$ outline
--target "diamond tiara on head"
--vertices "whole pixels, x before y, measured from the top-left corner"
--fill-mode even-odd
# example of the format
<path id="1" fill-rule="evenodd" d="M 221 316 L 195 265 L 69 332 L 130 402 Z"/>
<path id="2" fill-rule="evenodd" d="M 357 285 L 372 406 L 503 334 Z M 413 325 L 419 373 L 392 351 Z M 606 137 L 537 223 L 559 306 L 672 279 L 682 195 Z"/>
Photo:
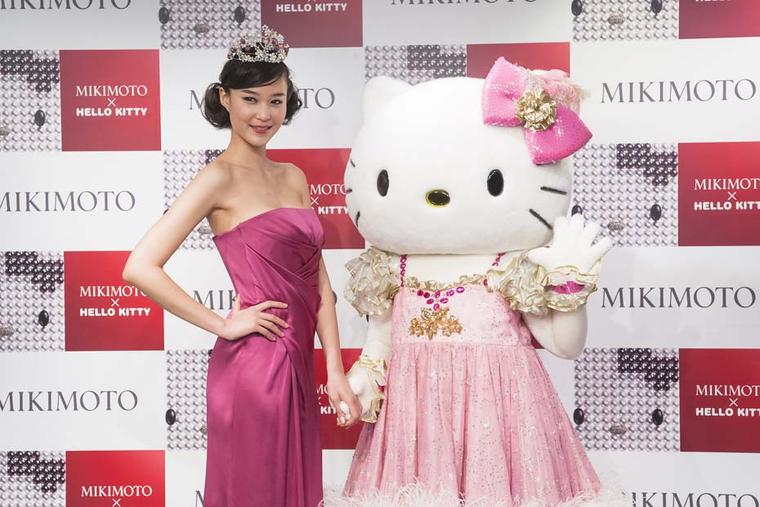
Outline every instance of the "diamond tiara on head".
<path id="1" fill-rule="evenodd" d="M 238 37 L 233 40 L 230 45 L 227 56 L 228 60 L 236 59 L 245 62 L 256 62 L 279 63 L 285 60 L 288 53 L 289 47 L 282 35 L 265 25 L 262 25 L 261 30 L 256 32 Z"/>

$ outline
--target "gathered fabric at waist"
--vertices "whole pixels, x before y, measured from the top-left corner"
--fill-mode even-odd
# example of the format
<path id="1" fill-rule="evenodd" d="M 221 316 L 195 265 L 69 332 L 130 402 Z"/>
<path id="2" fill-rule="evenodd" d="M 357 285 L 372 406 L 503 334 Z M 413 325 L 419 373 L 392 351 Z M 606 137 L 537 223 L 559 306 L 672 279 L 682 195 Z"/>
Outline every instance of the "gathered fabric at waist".
<path id="1" fill-rule="evenodd" d="M 465 331 L 449 336 L 439 335 L 429 339 L 425 336 L 418 336 L 407 333 L 392 334 L 392 346 L 399 347 L 409 345 L 426 345 L 432 347 L 445 347 L 456 346 L 471 347 L 486 346 L 519 347 L 534 348 L 530 340 L 515 334 L 509 333 L 490 333 L 486 334 Z"/>

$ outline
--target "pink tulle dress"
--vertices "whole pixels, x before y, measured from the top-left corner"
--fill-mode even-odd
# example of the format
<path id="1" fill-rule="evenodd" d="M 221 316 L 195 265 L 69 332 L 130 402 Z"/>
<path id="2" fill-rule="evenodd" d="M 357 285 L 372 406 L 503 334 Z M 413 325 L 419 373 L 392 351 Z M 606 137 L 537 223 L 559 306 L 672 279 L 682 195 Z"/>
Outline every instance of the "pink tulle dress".
<path id="1" fill-rule="evenodd" d="M 478 501 L 488 505 L 557 505 L 596 496 L 601 485 L 531 341 L 531 333 L 516 310 L 494 284 L 504 285 L 516 269 L 483 276 L 465 276 L 450 286 L 403 277 L 405 263 L 402 257 L 397 291 L 392 304 L 392 350 L 386 378 L 385 399 L 375 424 L 364 424 L 343 495 L 358 498 L 368 495 L 392 494 L 412 483 L 432 491 L 453 493 L 468 503 Z M 377 264 L 369 270 L 378 273 Z"/>

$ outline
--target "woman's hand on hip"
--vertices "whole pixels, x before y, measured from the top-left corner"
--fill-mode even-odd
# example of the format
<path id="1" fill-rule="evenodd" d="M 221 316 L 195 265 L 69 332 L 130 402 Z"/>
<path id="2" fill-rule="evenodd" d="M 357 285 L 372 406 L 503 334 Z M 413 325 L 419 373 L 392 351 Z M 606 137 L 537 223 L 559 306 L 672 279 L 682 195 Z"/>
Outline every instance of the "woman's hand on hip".
<path id="1" fill-rule="evenodd" d="M 255 333 L 260 334 L 269 340 L 274 341 L 279 337 L 285 336 L 281 329 L 289 327 L 286 321 L 266 311 L 272 308 L 288 308 L 286 303 L 274 301 L 265 301 L 256 305 L 240 310 L 240 296 L 236 296 L 232 311 L 225 321 L 222 332 L 219 336 L 228 340 L 234 340 Z"/>

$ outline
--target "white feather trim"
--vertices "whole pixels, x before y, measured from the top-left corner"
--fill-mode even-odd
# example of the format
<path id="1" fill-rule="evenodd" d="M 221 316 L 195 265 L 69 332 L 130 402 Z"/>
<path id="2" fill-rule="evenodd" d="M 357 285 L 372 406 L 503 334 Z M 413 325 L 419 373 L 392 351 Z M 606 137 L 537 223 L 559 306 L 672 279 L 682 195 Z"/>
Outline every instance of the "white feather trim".
<path id="1" fill-rule="evenodd" d="M 458 499 L 456 494 L 449 492 L 437 492 L 428 490 L 417 484 L 411 484 L 392 494 L 373 493 L 362 499 L 346 498 L 337 490 L 326 490 L 322 507 L 627 507 L 631 504 L 622 488 L 606 485 L 597 497 L 591 498 L 581 495 L 569 501 L 551 506 L 539 501 L 531 501 L 518 505 L 511 505 L 484 500 L 480 501 L 462 501 Z"/>

